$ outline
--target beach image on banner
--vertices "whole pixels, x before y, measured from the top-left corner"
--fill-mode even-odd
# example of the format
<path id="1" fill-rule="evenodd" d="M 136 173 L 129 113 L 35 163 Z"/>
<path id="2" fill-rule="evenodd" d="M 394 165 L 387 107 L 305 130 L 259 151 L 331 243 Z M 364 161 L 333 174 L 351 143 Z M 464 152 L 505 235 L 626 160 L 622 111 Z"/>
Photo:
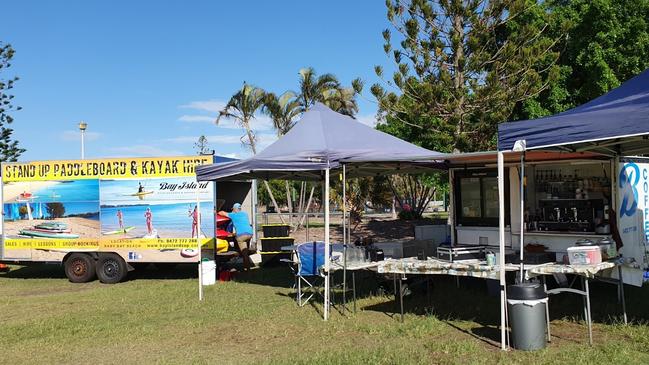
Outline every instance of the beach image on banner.
<path id="1" fill-rule="evenodd" d="M 99 182 L 96 178 L 84 180 L 38 181 L 17 181 L 6 183 L 3 187 L 4 233 L 7 238 L 18 239 L 59 239 L 64 240 L 87 239 L 99 239 Z"/>
<path id="2" fill-rule="evenodd" d="M 208 182 L 198 182 L 192 177 L 169 177 L 164 178 L 105 180 L 100 180 L 100 203 L 101 231 L 102 237 L 125 238 L 204 238 L 211 237 L 213 230 L 213 193 L 212 184 Z M 200 208 L 201 224 L 199 228 L 198 223 L 199 212 L 197 208 L 197 199 L 200 200 Z"/>

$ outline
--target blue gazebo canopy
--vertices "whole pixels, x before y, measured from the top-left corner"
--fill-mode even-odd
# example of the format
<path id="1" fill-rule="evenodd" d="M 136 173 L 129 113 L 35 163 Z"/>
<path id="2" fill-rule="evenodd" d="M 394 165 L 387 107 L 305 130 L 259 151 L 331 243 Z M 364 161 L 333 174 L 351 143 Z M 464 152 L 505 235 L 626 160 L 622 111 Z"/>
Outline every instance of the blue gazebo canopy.
<path id="1" fill-rule="evenodd" d="M 254 157 L 244 160 L 202 166 L 196 167 L 198 181 L 254 179 L 254 178 L 269 179 L 319 180 L 323 178 L 322 172 L 328 168 L 336 170 L 345 163 L 347 176 L 372 176 L 385 174 L 418 172 L 427 169 L 443 167 L 444 154 L 428 150 L 372 128 L 352 118 L 333 111 L 324 105 L 319 103 L 305 113 L 302 117 L 288 133 Z"/>
<path id="2" fill-rule="evenodd" d="M 517 141 L 526 141 L 526 149 L 547 149 L 564 150 L 572 152 L 589 151 L 611 156 L 618 155 L 637 155 L 649 153 L 649 69 L 648 69 L 609 92 L 585 104 L 556 115 L 537 119 L 504 123 L 499 126 L 498 137 L 498 150 L 503 151 L 512 150 Z"/>

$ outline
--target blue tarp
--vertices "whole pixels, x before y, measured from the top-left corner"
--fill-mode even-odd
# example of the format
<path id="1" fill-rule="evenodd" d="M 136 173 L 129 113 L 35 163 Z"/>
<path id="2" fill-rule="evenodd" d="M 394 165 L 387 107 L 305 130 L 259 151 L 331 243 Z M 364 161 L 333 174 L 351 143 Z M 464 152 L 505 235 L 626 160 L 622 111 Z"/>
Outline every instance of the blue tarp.
<path id="1" fill-rule="evenodd" d="M 553 116 L 531 120 L 504 123 L 499 126 L 498 137 L 498 149 L 502 151 L 511 150 L 517 140 L 526 140 L 526 149 L 533 149 L 572 145 L 572 150 L 600 152 L 607 154 L 642 153 L 649 147 L 649 142 L 646 138 L 649 133 L 649 69 L 609 92 L 581 106 Z M 619 144 L 614 143 L 620 138 Z"/>
<path id="2" fill-rule="evenodd" d="M 366 176 L 389 172 L 411 172 L 424 168 L 439 167 L 445 155 L 441 153 L 428 150 L 372 128 L 350 117 L 337 113 L 322 104 L 317 104 L 305 113 L 302 117 L 288 133 L 260 153 L 250 159 L 224 163 L 200 166 L 196 168 L 198 181 L 259 178 L 266 179 L 305 179 L 320 180 L 322 171 L 327 168 L 336 169 L 343 163 L 349 166 L 348 176 Z"/>

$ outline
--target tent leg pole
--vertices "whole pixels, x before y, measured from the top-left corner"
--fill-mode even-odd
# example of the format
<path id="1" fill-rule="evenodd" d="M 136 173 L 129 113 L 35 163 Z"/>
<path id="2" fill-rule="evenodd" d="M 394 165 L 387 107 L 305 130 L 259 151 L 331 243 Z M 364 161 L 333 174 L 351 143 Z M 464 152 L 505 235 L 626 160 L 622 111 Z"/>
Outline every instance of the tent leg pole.
<path id="1" fill-rule="evenodd" d="M 525 282 L 524 275 L 524 225 L 525 225 L 524 218 L 524 200 L 525 189 L 524 185 L 525 179 L 525 170 L 524 153 L 521 153 L 520 162 L 521 166 L 520 173 L 520 237 L 520 246 L 520 282 Z"/>
<path id="2" fill-rule="evenodd" d="M 199 295 L 199 301 L 202 301 L 204 298 L 203 292 L 202 277 L 203 273 L 202 272 L 202 251 L 200 233 L 201 222 L 200 205 L 200 201 L 199 188 L 196 191 L 196 197 L 197 221 L 197 229 L 196 240 L 198 256 L 198 273 Z M 215 252 L 216 250 L 216 240 L 215 242 Z"/>
<path id="3" fill-rule="evenodd" d="M 498 180 L 499 202 L 499 263 L 500 295 L 500 307 L 501 321 L 500 325 L 501 329 L 501 349 L 506 350 L 506 315 L 505 311 L 506 301 L 505 259 L 505 203 L 504 174 L 504 152 L 498 152 Z"/>
<path id="4" fill-rule="evenodd" d="M 342 189 L 343 195 L 342 199 L 343 213 L 342 221 L 343 231 L 343 314 L 346 310 L 347 279 L 347 247 L 346 222 L 346 217 L 347 213 L 346 208 L 346 167 L 343 163 L 342 168 L 342 178 L 343 184 Z"/>
<path id="5" fill-rule="evenodd" d="M 325 249 L 324 269 L 325 277 L 325 289 L 324 312 L 324 321 L 328 320 L 330 312 L 330 246 L 330 206 L 329 199 L 330 177 L 330 170 L 328 166 L 325 170 L 324 197 L 324 203 L 325 233 L 324 231 Z"/>

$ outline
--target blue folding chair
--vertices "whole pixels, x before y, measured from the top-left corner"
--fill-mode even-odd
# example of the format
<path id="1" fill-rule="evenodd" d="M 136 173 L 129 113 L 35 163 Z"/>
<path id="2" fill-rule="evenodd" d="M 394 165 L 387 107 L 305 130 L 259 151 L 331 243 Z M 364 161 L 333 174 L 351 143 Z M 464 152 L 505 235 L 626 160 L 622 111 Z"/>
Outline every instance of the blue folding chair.
<path id="1" fill-rule="evenodd" d="M 325 246 L 324 242 L 309 242 L 298 245 L 296 250 L 297 266 L 296 276 L 297 286 L 297 300 L 299 306 L 303 306 L 317 294 L 322 296 L 324 277 L 320 269 L 324 264 L 325 254 Z M 309 297 L 303 298 L 308 294 Z M 308 290 L 310 293 L 304 293 Z"/>

